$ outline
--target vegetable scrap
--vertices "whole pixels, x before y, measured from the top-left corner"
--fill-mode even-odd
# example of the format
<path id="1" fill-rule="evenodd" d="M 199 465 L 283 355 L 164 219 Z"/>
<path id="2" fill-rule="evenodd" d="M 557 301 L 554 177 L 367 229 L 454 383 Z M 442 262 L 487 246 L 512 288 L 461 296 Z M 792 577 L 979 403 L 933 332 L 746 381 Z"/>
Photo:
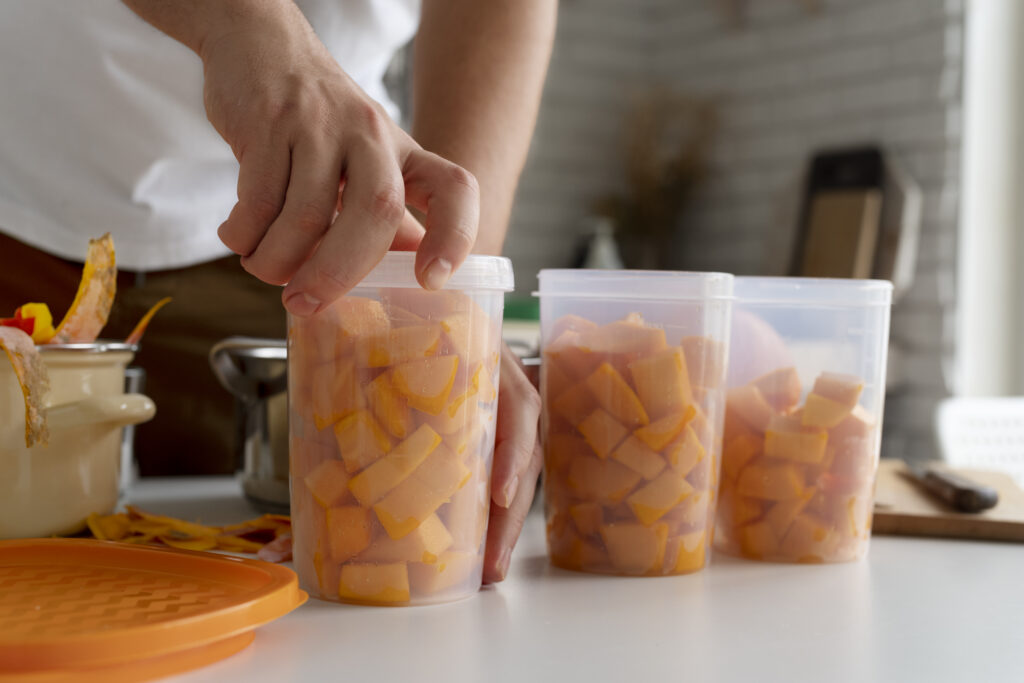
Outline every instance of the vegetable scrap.
<path id="1" fill-rule="evenodd" d="M 210 551 L 214 550 L 254 554 L 265 561 L 282 562 L 291 560 L 291 522 L 289 516 L 269 514 L 237 524 L 221 527 L 195 523 L 146 512 L 135 506 L 128 505 L 124 513 L 105 515 L 91 514 L 87 520 L 88 529 L 96 539 L 138 544 L 161 545 L 174 548 L 199 551 Z"/>

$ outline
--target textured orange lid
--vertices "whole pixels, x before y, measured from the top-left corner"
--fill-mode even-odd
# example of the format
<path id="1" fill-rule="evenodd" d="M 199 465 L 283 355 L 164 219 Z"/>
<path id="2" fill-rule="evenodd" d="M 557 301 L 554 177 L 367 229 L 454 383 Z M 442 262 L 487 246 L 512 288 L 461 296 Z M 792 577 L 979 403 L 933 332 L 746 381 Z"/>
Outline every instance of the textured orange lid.
<path id="1" fill-rule="evenodd" d="M 116 680 L 143 680 L 189 668 L 209 663 L 238 651 L 251 641 L 251 630 L 293 610 L 307 599 L 291 569 L 265 562 L 206 553 L 82 539 L 37 539 L 0 542 L 0 672 L 9 673 L 79 672 L 78 681 L 106 666 L 126 672 Z"/>

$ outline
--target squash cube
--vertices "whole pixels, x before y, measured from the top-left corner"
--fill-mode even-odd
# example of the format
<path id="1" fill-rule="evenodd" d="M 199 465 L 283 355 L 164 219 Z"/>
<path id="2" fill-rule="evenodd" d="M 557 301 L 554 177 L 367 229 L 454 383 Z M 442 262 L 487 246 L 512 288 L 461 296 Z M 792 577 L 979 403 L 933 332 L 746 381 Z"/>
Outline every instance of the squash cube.
<path id="1" fill-rule="evenodd" d="M 341 598 L 359 602 L 376 603 L 397 603 L 408 602 L 410 598 L 409 580 L 406 563 L 397 562 L 384 564 L 368 564 L 350 563 L 342 566 L 338 593 Z"/>
<path id="2" fill-rule="evenodd" d="M 683 476 L 672 470 L 668 470 L 660 476 L 637 490 L 626 499 L 638 520 L 648 527 L 693 493 L 693 488 Z"/>
<path id="3" fill-rule="evenodd" d="M 635 427 L 647 424 L 649 419 L 640 400 L 629 385 L 609 363 L 604 362 L 586 378 L 586 385 L 602 407 L 620 422 L 630 427 Z"/>
<path id="4" fill-rule="evenodd" d="M 604 523 L 602 506 L 593 502 L 577 503 L 569 507 L 569 513 L 579 533 L 585 536 L 598 535 L 600 526 Z"/>
<path id="5" fill-rule="evenodd" d="M 706 533 L 704 529 L 668 539 L 666 545 L 665 566 L 665 573 L 683 574 L 699 571 L 704 567 L 706 560 Z"/>
<path id="6" fill-rule="evenodd" d="M 696 415 L 696 408 L 692 405 L 687 405 L 685 409 L 673 411 L 658 419 L 646 425 L 635 430 L 634 435 L 651 449 L 659 452 L 669 444 Z"/>
<path id="7" fill-rule="evenodd" d="M 601 356 L 582 346 L 583 340 L 578 332 L 571 330 L 566 330 L 544 349 L 545 362 L 555 361 L 573 380 L 581 380 L 588 376 L 601 362 Z"/>
<path id="8" fill-rule="evenodd" d="M 436 562 L 427 564 L 419 563 L 409 563 L 408 572 L 411 590 L 418 596 L 429 595 L 436 595 L 470 580 L 474 573 L 480 573 L 482 558 L 474 552 L 454 551 L 446 551 L 441 554 Z"/>
<path id="9" fill-rule="evenodd" d="M 332 312 L 336 315 L 337 327 L 345 338 L 357 338 L 386 332 L 389 326 L 388 318 L 381 303 L 375 300 L 356 296 L 345 296 L 336 300 L 331 306 Z"/>
<path id="10" fill-rule="evenodd" d="M 767 428 L 769 422 L 774 414 L 774 410 L 757 387 L 751 384 L 728 390 L 726 404 L 727 414 L 733 413 L 745 422 L 747 426 L 758 432 L 763 433 Z"/>
<path id="11" fill-rule="evenodd" d="M 776 538 L 782 539 L 786 534 L 795 518 L 800 514 L 817 492 L 814 488 L 808 488 L 801 497 L 774 503 L 765 516 L 765 520 L 772 529 Z"/>
<path id="12" fill-rule="evenodd" d="M 442 519 L 453 538 L 454 548 L 475 551 L 479 549 L 487 528 L 489 508 L 488 482 L 483 461 L 477 457 L 469 466 L 471 475 L 467 482 L 452 495 L 451 500 L 440 508 L 438 514 Z"/>
<path id="13" fill-rule="evenodd" d="M 492 321 L 479 307 L 474 304 L 474 308 L 468 311 L 455 313 L 446 316 L 439 320 L 449 348 L 471 365 L 483 361 L 491 347 L 492 341 Z"/>
<path id="14" fill-rule="evenodd" d="M 351 360 L 343 360 L 326 363 L 323 368 L 312 373 L 312 393 L 311 398 L 314 424 L 319 431 L 354 412 L 363 409 L 366 405 L 366 401 L 357 379 L 354 365 Z"/>
<path id="15" fill-rule="evenodd" d="M 335 459 L 330 459 L 322 462 L 304 478 L 305 485 L 313 497 L 322 507 L 327 508 L 344 503 L 349 499 L 348 483 L 350 476 L 343 462 Z"/>
<path id="16" fill-rule="evenodd" d="M 326 531 L 330 558 L 337 562 L 343 562 L 357 555 L 369 546 L 371 538 L 372 526 L 372 519 L 368 509 L 357 506 L 341 506 L 327 509 L 326 516 Z"/>
<path id="17" fill-rule="evenodd" d="M 574 379 L 562 369 L 558 362 L 548 357 L 543 364 L 541 370 L 541 392 L 546 401 L 552 401 L 570 388 L 573 383 Z"/>
<path id="18" fill-rule="evenodd" d="M 666 459 L 675 472 L 684 477 L 700 462 L 704 459 L 706 452 L 695 432 L 689 424 L 683 431 L 682 436 L 668 446 L 665 452 Z"/>
<path id="19" fill-rule="evenodd" d="M 443 552 L 453 545 L 454 539 L 437 515 L 431 514 L 412 532 L 397 540 L 386 536 L 377 539 L 364 551 L 359 556 L 359 560 L 365 562 L 398 562 L 435 563 Z"/>
<path id="20" fill-rule="evenodd" d="M 779 459 L 808 464 L 816 464 L 822 462 L 825 456 L 828 434 L 824 430 L 810 431 L 775 431 L 770 429 L 765 433 L 764 452 L 766 457 Z"/>
<path id="21" fill-rule="evenodd" d="M 574 427 L 578 425 L 591 414 L 599 406 L 593 395 L 585 385 L 581 384 L 572 387 L 556 398 L 552 406 L 556 414 L 564 418 Z"/>
<path id="22" fill-rule="evenodd" d="M 637 436 L 631 435 L 624 440 L 612 454 L 612 458 L 624 464 L 639 473 L 647 480 L 654 479 L 666 466 L 665 460 L 656 452 L 647 447 Z"/>
<path id="23" fill-rule="evenodd" d="M 391 439 L 367 410 L 360 410 L 345 417 L 334 426 L 334 432 L 340 454 L 349 473 L 356 473 L 377 460 L 389 451 L 392 444 Z"/>
<path id="24" fill-rule="evenodd" d="M 552 433 L 547 435 L 545 447 L 545 458 L 549 470 L 560 472 L 566 471 L 574 458 L 588 455 L 592 452 L 588 444 L 581 438 L 573 434 L 561 433 Z"/>
<path id="25" fill-rule="evenodd" d="M 613 460 L 602 460 L 588 456 L 575 458 L 571 463 L 567 480 L 571 491 L 582 499 L 601 503 L 618 502 L 624 499 L 641 480 L 641 475 L 629 468 Z"/>
<path id="26" fill-rule="evenodd" d="M 618 571 L 629 574 L 640 574 L 661 569 L 664 560 L 668 529 L 666 524 L 658 524 L 652 527 L 634 523 L 601 525 L 600 532 L 613 567 Z"/>
<path id="27" fill-rule="evenodd" d="M 390 537 L 397 540 L 417 528 L 469 480 L 471 473 L 458 456 L 442 445 L 435 448 L 422 464 L 377 503 L 373 505 L 373 510 Z"/>
<path id="28" fill-rule="evenodd" d="M 370 408 L 377 419 L 391 434 L 400 439 L 406 438 L 412 426 L 412 418 L 409 407 L 392 385 L 389 373 L 383 373 L 373 380 L 366 388 L 366 392 Z"/>
<path id="29" fill-rule="evenodd" d="M 750 383 L 759 389 L 762 395 L 775 411 L 780 412 L 787 411 L 798 404 L 802 393 L 802 386 L 796 368 L 791 366 L 777 369 L 755 379 Z"/>
<path id="30" fill-rule="evenodd" d="M 671 412 L 677 411 L 694 402 L 684 356 L 681 348 L 672 348 L 634 361 L 628 366 L 640 400 L 648 416 L 655 419 L 662 417 Z"/>
<path id="31" fill-rule="evenodd" d="M 590 320 L 574 314 L 568 314 L 561 317 L 553 323 L 550 333 L 551 339 L 558 339 L 565 331 L 572 331 L 581 334 L 590 332 L 597 329 L 598 325 Z"/>
<path id="32" fill-rule="evenodd" d="M 421 425 L 418 429 L 384 456 L 356 475 L 348 483 L 349 489 L 363 506 L 369 507 L 385 496 L 410 475 L 441 443 L 441 437 L 427 425 Z"/>
<path id="33" fill-rule="evenodd" d="M 633 320 L 624 320 L 611 323 L 585 333 L 580 344 L 598 354 L 635 354 L 643 356 L 652 354 L 665 349 L 667 345 L 664 329 L 646 326 L 640 318 Z"/>
<path id="34" fill-rule="evenodd" d="M 439 345 L 442 329 L 439 324 L 432 323 L 427 325 L 411 326 L 391 329 L 386 332 L 358 337 L 355 346 L 355 359 L 360 367 L 384 367 L 434 355 Z"/>
<path id="35" fill-rule="evenodd" d="M 577 425 L 577 428 L 593 451 L 602 459 L 607 458 L 624 438 L 629 434 L 629 430 L 621 424 L 610 414 L 599 407 Z"/>
<path id="36" fill-rule="evenodd" d="M 836 427 L 850 414 L 852 409 L 847 405 L 812 392 L 806 398 L 801 415 L 801 424 L 805 427 L 830 429 Z"/>
<path id="37" fill-rule="evenodd" d="M 821 396 L 827 398 L 853 409 L 858 403 L 864 384 L 863 380 L 856 376 L 847 374 L 824 372 L 816 379 L 812 392 Z"/>
<path id="38" fill-rule="evenodd" d="M 802 497 L 804 491 L 802 474 L 797 466 L 789 464 L 763 464 L 758 462 L 748 464 L 739 475 L 736 489 L 738 494 L 764 500 L 778 501 L 789 500 Z"/>
<path id="39" fill-rule="evenodd" d="M 470 390 L 452 398 L 442 411 L 436 416 L 426 416 L 426 422 L 430 425 L 439 433 L 447 436 L 465 432 L 480 425 L 479 414 L 479 404 L 474 396 L 474 392 Z"/>
<path id="40" fill-rule="evenodd" d="M 804 513 L 797 516 L 790 526 L 789 530 L 782 541 L 781 551 L 787 558 L 800 562 L 816 563 L 831 559 L 841 539 L 838 533 L 828 523 L 808 513 Z"/>
<path id="41" fill-rule="evenodd" d="M 778 540 L 770 525 L 765 520 L 741 527 L 739 531 L 739 539 L 741 551 L 745 556 L 755 559 L 765 559 L 777 556 L 779 551 Z"/>
<path id="42" fill-rule="evenodd" d="M 445 407 L 454 383 L 459 363 L 459 357 L 454 355 L 425 358 L 396 365 L 392 370 L 391 383 L 395 390 L 405 398 L 411 407 L 431 415 L 439 415 Z"/>
<path id="43" fill-rule="evenodd" d="M 752 460 L 761 454 L 763 445 L 763 438 L 749 434 L 741 434 L 725 442 L 722 459 L 722 473 L 726 481 L 735 481 L 745 466 Z"/>

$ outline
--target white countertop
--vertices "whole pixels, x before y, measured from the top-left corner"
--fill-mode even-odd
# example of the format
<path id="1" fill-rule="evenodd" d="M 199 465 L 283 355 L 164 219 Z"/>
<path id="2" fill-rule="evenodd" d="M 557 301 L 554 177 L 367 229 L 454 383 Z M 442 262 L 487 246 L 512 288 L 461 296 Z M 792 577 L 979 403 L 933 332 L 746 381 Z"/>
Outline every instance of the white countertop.
<path id="1" fill-rule="evenodd" d="M 1024 547 L 1010 544 L 875 537 L 867 560 L 856 564 L 813 566 L 763 564 L 716 556 L 708 569 L 691 576 L 658 578 L 612 578 L 553 569 L 546 561 L 542 517 L 533 513 L 514 556 L 509 580 L 462 602 L 427 607 L 391 608 L 344 606 L 313 600 L 285 617 L 260 629 L 252 646 L 221 663 L 168 680 L 177 683 L 340 681 L 446 683 L 566 681 L 695 682 L 809 682 L 1024 681 Z M 131 499 L 146 509 L 217 524 L 255 516 L 232 479 L 142 480 Z"/>

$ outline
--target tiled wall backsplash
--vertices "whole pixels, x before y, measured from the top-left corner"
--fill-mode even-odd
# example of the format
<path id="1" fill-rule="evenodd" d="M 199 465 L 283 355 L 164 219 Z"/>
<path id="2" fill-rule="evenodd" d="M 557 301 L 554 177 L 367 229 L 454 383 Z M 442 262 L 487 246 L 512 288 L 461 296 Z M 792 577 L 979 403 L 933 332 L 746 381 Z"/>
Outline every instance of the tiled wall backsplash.
<path id="1" fill-rule="evenodd" d="M 622 122 L 639 92 L 654 84 L 667 84 L 684 93 L 719 97 L 721 124 L 714 147 L 711 170 L 686 213 L 672 248 L 671 265 L 681 269 L 720 270 L 742 274 L 772 274 L 784 271 L 793 227 L 787 206 L 799 190 L 803 167 L 815 149 L 874 141 L 899 158 L 924 189 L 921 243 L 914 286 L 893 312 L 892 338 L 902 360 L 892 370 L 906 378 L 902 388 L 887 399 L 885 454 L 917 458 L 934 457 L 931 421 L 935 403 L 947 394 L 944 369 L 951 356 L 953 301 L 959 181 L 963 4 L 961 0 L 820 0 L 818 11 L 808 13 L 797 0 L 749 1 L 742 27 L 725 20 L 724 3 L 711 0 L 563 0 L 558 39 L 530 159 L 522 180 L 506 253 L 516 261 L 519 290 L 532 291 L 537 269 L 568 264 L 595 198 L 622 186 Z"/>

